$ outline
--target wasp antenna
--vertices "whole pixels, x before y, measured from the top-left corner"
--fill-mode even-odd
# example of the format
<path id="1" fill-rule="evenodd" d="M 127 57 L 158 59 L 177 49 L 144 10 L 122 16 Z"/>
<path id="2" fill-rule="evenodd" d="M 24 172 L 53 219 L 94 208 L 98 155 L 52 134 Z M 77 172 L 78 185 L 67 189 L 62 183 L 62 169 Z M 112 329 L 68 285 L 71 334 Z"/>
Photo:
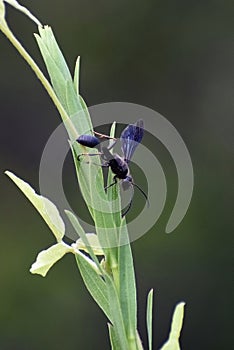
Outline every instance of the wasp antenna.
<path id="1" fill-rule="evenodd" d="M 142 194 L 145 198 L 147 203 L 148 208 L 150 204 L 149 205 L 149 200 L 147 195 L 146 194 L 137 184 L 132 182 L 132 185 L 136 187 L 137 189 L 138 187 L 138 189 Z"/>
<path id="2" fill-rule="evenodd" d="M 124 213 L 122 214 L 122 218 L 128 213 L 131 208 L 133 200 L 134 192 L 134 190 L 133 185 L 132 187 L 132 195 L 128 206 Z M 132 185 L 132 183 L 130 184 Z"/>

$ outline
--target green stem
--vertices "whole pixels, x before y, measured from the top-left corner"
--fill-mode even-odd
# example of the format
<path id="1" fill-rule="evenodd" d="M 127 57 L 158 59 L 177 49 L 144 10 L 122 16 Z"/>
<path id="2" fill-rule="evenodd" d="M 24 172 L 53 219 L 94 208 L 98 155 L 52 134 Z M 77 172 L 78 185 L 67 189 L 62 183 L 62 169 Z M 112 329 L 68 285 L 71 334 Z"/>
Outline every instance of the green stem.
<path id="1" fill-rule="evenodd" d="M 119 295 L 119 288 L 120 290 L 119 282 L 120 284 L 119 279 L 119 270 L 117 262 L 114 264 L 112 261 L 112 266 L 111 268 L 113 276 L 114 284 L 115 284 L 118 295 Z"/>
<path id="2" fill-rule="evenodd" d="M 64 123 L 65 121 L 69 126 L 69 128 L 76 139 L 77 135 L 77 132 L 68 115 L 61 104 L 54 91 L 51 85 L 42 72 L 35 62 L 21 44 L 11 31 L 8 26 L 4 25 L 5 26 L 1 26 L 1 30 L 24 59 L 29 65 L 39 79 L 51 98 L 59 112 Z"/>

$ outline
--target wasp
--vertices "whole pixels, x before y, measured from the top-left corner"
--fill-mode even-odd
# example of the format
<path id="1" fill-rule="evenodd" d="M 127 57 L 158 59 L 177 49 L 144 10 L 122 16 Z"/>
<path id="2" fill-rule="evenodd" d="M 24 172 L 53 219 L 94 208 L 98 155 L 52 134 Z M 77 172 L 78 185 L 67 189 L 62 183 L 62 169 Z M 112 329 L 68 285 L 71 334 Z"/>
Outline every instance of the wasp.
<path id="1" fill-rule="evenodd" d="M 144 124 L 142 119 L 140 119 L 134 124 L 129 124 L 122 132 L 120 137 L 122 156 L 116 153 L 112 154 L 110 151 L 114 146 L 116 142 L 112 143 L 110 147 L 101 146 L 100 152 L 96 154 L 82 154 L 78 156 L 78 160 L 80 160 L 80 156 L 85 155 L 93 156 L 100 154 L 102 161 L 102 167 L 109 167 L 114 175 L 113 179 L 113 183 L 105 187 L 105 191 L 106 190 L 116 184 L 117 184 L 118 179 L 124 183 L 128 183 L 132 188 L 136 187 L 142 194 L 145 198 L 149 206 L 148 197 L 144 191 L 134 182 L 132 177 L 130 173 L 129 163 L 134 153 L 136 148 L 142 140 L 144 133 Z M 81 144 L 87 147 L 93 148 L 100 145 L 100 140 L 96 136 L 90 135 L 82 135 L 76 140 Z M 128 207 L 122 215 L 122 217 L 126 215 L 129 211 L 132 205 L 134 191 L 133 191 Z M 111 137 L 97 133 L 101 137 Z"/>

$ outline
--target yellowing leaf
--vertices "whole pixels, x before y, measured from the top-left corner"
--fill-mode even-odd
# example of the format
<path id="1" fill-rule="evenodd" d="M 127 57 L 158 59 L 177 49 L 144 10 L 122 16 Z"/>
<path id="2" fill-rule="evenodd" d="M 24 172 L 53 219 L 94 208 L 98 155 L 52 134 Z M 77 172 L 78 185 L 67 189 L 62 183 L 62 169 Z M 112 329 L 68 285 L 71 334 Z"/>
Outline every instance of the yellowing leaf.
<path id="1" fill-rule="evenodd" d="M 34 274 L 39 274 L 43 276 L 44 277 L 52 266 L 59 260 L 67 253 L 69 252 L 73 252 L 73 250 L 70 246 L 65 244 L 63 241 L 52 246 L 46 250 L 41 251 L 38 255 L 36 260 L 31 267 L 30 272 Z"/>
<path id="2" fill-rule="evenodd" d="M 171 327 L 171 329 L 168 341 L 166 342 L 160 350 L 180 350 L 179 340 L 180 334 L 182 328 L 184 313 L 184 307 L 185 303 L 183 302 L 182 302 L 178 304 L 177 305 L 174 312 Z"/>
<path id="3" fill-rule="evenodd" d="M 64 236 L 65 230 L 65 226 L 56 206 L 48 199 L 35 193 L 34 189 L 27 183 L 19 178 L 11 172 L 7 171 L 4 173 L 9 176 L 31 202 L 38 211 L 45 221 L 50 228 L 56 238 L 57 241 L 60 242 Z"/>
<path id="4" fill-rule="evenodd" d="M 87 233 L 86 236 L 90 246 L 92 249 L 95 255 L 104 255 L 104 253 L 98 239 L 97 235 L 92 233 Z M 76 241 L 75 245 L 77 249 L 83 250 L 89 253 L 89 251 L 83 241 L 82 238 L 80 238 Z"/>

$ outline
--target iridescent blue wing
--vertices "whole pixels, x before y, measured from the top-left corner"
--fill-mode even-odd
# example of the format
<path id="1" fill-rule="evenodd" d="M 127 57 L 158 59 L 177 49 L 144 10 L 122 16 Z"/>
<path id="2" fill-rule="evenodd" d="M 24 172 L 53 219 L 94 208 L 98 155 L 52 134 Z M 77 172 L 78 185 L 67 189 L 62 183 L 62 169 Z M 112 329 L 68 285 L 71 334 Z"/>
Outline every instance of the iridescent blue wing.
<path id="1" fill-rule="evenodd" d="M 143 137 L 144 131 L 144 127 L 143 120 L 139 119 L 135 124 L 130 124 L 125 128 L 121 134 L 120 138 L 121 142 L 121 146 L 125 161 L 129 162 L 136 148 L 141 141 Z"/>

